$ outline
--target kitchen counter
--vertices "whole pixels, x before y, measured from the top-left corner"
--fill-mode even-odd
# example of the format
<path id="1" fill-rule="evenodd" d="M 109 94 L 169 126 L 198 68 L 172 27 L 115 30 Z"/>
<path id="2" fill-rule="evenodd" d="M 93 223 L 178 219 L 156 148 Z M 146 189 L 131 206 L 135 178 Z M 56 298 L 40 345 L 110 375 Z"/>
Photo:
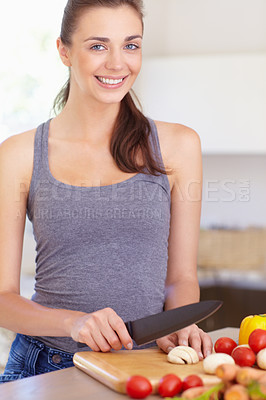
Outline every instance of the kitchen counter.
<path id="1" fill-rule="evenodd" d="M 129 399 L 129 397 L 115 392 L 100 383 L 75 367 L 74 367 L 21 380 L 0 385 L 0 399 L 3 400 L 88 400 L 116 400 Z M 238 328 L 223 328 L 209 333 L 214 343 L 218 337 L 227 336 L 237 340 L 239 331 Z M 153 395 L 146 398 L 148 400 L 155 399 L 159 399 L 159 396 Z"/>
<path id="2" fill-rule="evenodd" d="M 235 288 L 247 289 L 254 290 L 261 290 L 265 291 L 266 283 L 266 269 L 252 269 L 248 270 L 244 269 L 229 269 L 207 268 L 198 268 L 198 276 L 200 287 L 202 288 L 218 286 L 225 286 Z"/>

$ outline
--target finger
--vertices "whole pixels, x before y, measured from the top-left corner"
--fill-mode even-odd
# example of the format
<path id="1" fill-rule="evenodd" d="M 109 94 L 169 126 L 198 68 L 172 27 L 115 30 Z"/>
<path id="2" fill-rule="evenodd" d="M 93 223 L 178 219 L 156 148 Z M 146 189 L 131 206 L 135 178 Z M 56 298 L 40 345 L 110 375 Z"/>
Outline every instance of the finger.
<path id="1" fill-rule="evenodd" d="M 106 321 L 106 318 L 104 318 L 104 313 L 100 312 L 97 312 L 90 314 L 89 318 L 86 319 L 86 324 L 80 331 L 80 336 L 83 336 L 83 342 L 85 337 L 86 342 L 87 344 L 87 337 L 92 339 L 92 342 L 96 344 L 96 345 L 99 349 L 99 351 L 106 352 L 110 351 L 111 347 L 110 346 L 103 335 L 101 331 L 101 326 L 105 325 L 104 324 L 104 319 Z"/>
<path id="2" fill-rule="evenodd" d="M 86 337 L 85 341 L 86 345 L 92 349 L 92 350 L 96 352 L 100 352 L 100 348 L 99 347 L 96 343 L 95 341 L 90 334 Z"/>
<path id="3" fill-rule="evenodd" d="M 206 333 L 202 331 L 201 335 L 202 345 L 203 353 L 204 357 L 206 357 L 212 353 L 213 344 L 212 341 L 211 337 Z"/>
<path id="4" fill-rule="evenodd" d="M 197 330 L 195 330 L 191 335 L 189 339 L 189 342 L 192 348 L 196 351 L 198 355 L 200 360 L 204 359 L 203 358 L 202 347 L 202 342 L 200 334 L 201 333 Z"/>
<path id="5" fill-rule="evenodd" d="M 122 348 L 122 344 L 118 336 L 111 326 L 110 326 L 108 322 L 102 327 L 102 328 L 101 332 L 112 349 L 116 350 L 120 350 Z"/>
<path id="6" fill-rule="evenodd" d="M 107 315 L 106 313 L 103 318 L 98 318 L 97 321 L 97 325 L 100 331 L 100 332 L 109 346 L 115 350 L 120 350 L 122 346 L 122 344 L 117 334 L 112 327 L 109 322 L 108 315 L 109 315 L 109 311 L 107 311 Z"/>
<path id="7" fill-rule="evenodd" d="M 188 331 L 184 329 L 184 330 L 177 331 L 178 339 L 178 343 L 179 345 L 188 346 L 189 344 L 189 333 Z"/>
<path id="8" fill-rule="evenodd" d="M 116 333 L 120 341 L 124 347 L 130 350 L 133 348 L 133 342 L 123 321 L 116 313 L 113 313 L 109 315 L 108 321 L 111 327 Z"/>
<path id="9" fill-rule="evenodd" d="M 169 353 L 175 346 L 176 348 L 176 343 L 170 338 L 172 337 L 166 336 L 157 340 L 156 342 L 159 348 L 161 348 L 165 353 Z"/>
<path id="10" fill-rule="evenodd" d="M 104 337 L 102 333 L 98 327 L 96 327 L 91 333 L 91 335 L 96 344 L 100 349 L 100 351 L 104 352 L 108 352 L 112 349 L 111 348 L 105 337 Z"/>

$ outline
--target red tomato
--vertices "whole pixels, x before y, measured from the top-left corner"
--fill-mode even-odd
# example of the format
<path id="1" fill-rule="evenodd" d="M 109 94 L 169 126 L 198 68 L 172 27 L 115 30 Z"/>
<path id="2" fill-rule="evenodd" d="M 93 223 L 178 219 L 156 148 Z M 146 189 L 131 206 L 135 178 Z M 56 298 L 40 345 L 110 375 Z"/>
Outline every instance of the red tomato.
<path id="1" fill-rule="evenodd" d="M 248 342 L 251 349 L 256 353 L 265 348 L 266 348 L 266 330 L 262 329 L 256 329 L 250 334 L 249 338 L 249 342 Z"/>
<path id="2" fill-rule="evenodd" d="M 183 381 L 183 385 L 182 390 L 184 391 L 190 388 L 196 387 L 199 386 L 203 386 L 203 382 L 201 378 L 199 376 L 195 375 L 188 375 Z"/>
<path id="3" fill-rule="evenodd" d="M 214 349 L 216 353 L 225 353 L 231 355 L 232 352 L 235 347 L 237 347 L 237 343 L 232 339 L 228 337 L 221 337 L 215 342 Z"/>
<path id="4" fill-rule="evenodd" d="M 158 393 L 163 397 L 172 397 L 179 393 L 181 393 L 180 392 L 182 388 L 182 381 L 177 375 L 173 374 L 168 374 L 161 378 L 158 388 Z"/>
<path id="5" fill-rule="evenodd" d="M 251 348 L 244 346 L 237 346 L 233 351 L 231 355 L 233 358 L 236 364 L 242 367 L 246 366 L 250 366 L 254 365 L 256 358 L 255 354 Z"/>
<path id="6" fill-rule="evenodd" d="M 126 384 L 126 391 L 129 396 L 136 399 L 143 399 L 150 395 L 152 391 L 152 386 L 149 380 L 145 377 L 139 375 L 135 375 L 130 377 L 129 377 Z"/>

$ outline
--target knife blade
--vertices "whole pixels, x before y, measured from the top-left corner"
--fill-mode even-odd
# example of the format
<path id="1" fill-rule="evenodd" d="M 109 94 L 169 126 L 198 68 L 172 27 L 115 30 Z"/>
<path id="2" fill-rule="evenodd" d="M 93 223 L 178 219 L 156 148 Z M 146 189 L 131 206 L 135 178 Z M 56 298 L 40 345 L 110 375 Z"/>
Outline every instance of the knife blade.
<path id="1" fill-rule="evenodd" d="M 215 312 L 222 306 L 223 302 L 216 300 L 206 300 L 169 310 L 156 314 L 150 315 L 150 316 L 135 320 L 126 322 L 125 324 L 131 337 L 133 338 L 137 345 L 143 345 L 174 332 L 193 324 L 198 323 L 211 315 Z"/>
<path id="2" fill-rule="evenodd" d="M 214 313 L 222 306 L 223 302 L 218 300 L 206 300 L 165 311 L 132 321 L 124 322 L 130 335 L 137 345 L 143 345 L 174 332 L 193 324 L 198 323 L 210 316 Z M 78 343 L 78 348 L 87 347 L 86 343 Z"/>

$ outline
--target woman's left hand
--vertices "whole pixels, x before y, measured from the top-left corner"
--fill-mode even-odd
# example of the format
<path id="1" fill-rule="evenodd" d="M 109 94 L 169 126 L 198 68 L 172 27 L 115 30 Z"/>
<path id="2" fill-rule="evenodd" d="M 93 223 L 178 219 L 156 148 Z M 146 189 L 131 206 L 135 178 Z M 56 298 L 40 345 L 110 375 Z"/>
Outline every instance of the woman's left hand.
<path id="1" fill-rule="evenodd" d="M 179 345 L 190 346 L 195 349 L 199 356 L 200 361 L 201 360 L 206 357 L 212 353 L 212 341 L 209 335 L 202 330 L 197 325 L 193 324 L 172 334 L 165 336 L 161 338 L 156 341 L 157 345 L 165 352 L 168 353 L 173 348 Z"/>

